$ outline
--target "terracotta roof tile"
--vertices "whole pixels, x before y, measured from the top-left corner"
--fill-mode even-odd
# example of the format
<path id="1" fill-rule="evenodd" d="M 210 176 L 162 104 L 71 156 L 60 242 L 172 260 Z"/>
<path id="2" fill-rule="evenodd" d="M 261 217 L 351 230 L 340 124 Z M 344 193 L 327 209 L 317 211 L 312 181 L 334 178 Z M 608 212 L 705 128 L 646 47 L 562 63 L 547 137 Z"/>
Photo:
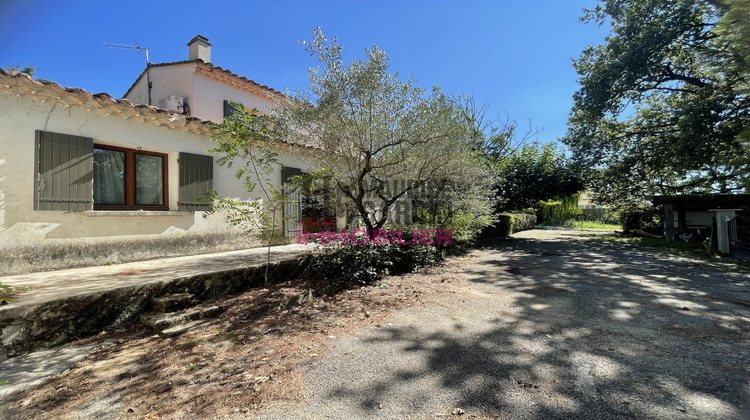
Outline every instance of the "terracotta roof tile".
<path id="1" fill-rule="evenodd" d="M 184 130 L 203 135 L 211 135 L 213 131 L 212 122 L 204 121 L 197 117 L 186 117 L 180 114 L 159 107 L 141 104 L 134 104 L 126 99 L 117 99 L 104 92 L 92 94 L 80 88 L 63 87 L 55 82 L 44 80 L 33 80 L 29 75 L 15 71 L 6 71 L 0 67 L 0 93 L 5 91 L 18 96 L 25 95 L 50 100 L 56 100 L 66 106 L 76 106 L 86 111 L 97 110 L 105 115 L 114 115 L 124 118 L 134 118 L 140 121 L 147 121 L 155 125 L 173 128 L 179 127 Z M 281 141 L 283 145 L 294 148 L 309 149 L 318 149 L 314 146 Z M 221 68 L 220 71 L 227 72 Z M 41 98 L 42 93 L 45 98 Z"/>
<path id="2" fill-rule="evenodd" d="M 134 104 L 125 99 L 115 99 L 110 94 L 102 92 L 93 94 L 79 88 L 63 87 L 57 83 L 45 80 L 33 80 L 29 75 L 16 71 L 6 71 L 0 67 L 0 91 L 4 90 L 18 96 L 26 95 L 45 100 L 55 99 L 66 106 L 76 106 L 88 111 L 95 109 L 106 115 L 111 115 L 112 107 L 119 112 L 115 114 L 125 118 L 125 114 L 140 119 L 147 117 L 152 124 L 172 127 L 179 126 L 186 130 L 197 134 L 210 135 L 213 130 L 209 123 L 196 117 L 187 117 L 171 111 L 153 106 Z"/>
<path id="3" fill-rule="evenodd" d="M 200 59 L 196 59 L 190 60 L 152 64 L 149 65 L 150 68 L 168 66 L 187 64 L 193 63 L 207 72 L 211 72 L 216 71 L 224 75 L 225 77 L 233 79 L 242 85 L 249 86 L 262 90 L 269 96 L 284 95 L 283 93 L 268 86 L 260 84 L 243 76 L 240 76 L 230 71 L 218 66 L 216 66 L 211 63 L 207 63 Z M 138 81 L 145 75 L 147 69 L 146 67 L 139 75 L 123 96 L 127 96 L 132 90 Z"/>

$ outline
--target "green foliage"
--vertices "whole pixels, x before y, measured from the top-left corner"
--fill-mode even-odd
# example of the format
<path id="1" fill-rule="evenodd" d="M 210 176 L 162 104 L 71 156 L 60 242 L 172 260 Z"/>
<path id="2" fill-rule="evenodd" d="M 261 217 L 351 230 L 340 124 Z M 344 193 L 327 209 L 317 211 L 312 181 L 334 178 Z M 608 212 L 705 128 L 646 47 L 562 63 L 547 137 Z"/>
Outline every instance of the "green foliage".
<path id="1" fill-rule="evenodd" d="M 488 166 L 477 160 L 473 165 L 469 165 L 461 176 L 430 183 L 418 189 L 411 195 L 413 208 L 412 213 L 414 222 L 425 226 L 431 226 L 452 231 L 454 242 L 470 243 L 482 230 L 496 222 L 493 214 L 495 199 L 493 195 L 493 188 L 494 178 Z"/>
<path id="2" fill-rule="evenodd" d="M 532 229 L 536 226 L 537 218 L 535 214 L 525 213 L 517 213 L 513 215 L 513 221 L 512 225 L 513 233 L 519 232 Z"/>
<path id="3" fill-rule="evenodd" d="M 634 230 L 639 229 L 660 235 L 663 229 L 661 225 L 660 212 L 656 209 L 652 207 L 643 207 L 641 208 L 627 210 L 620 213 L 620 222 L 625 233 Z"/>
<path id="4" fill-rule="evenodd" d="M 558 198 L 554 200 L 550 200 L 542 203 L 541 210 L 541 218 L 543 223 L 558 223 L 565 220 L 573 219 L 582 213 L 578 205 L 580 195 L 576 194 L 571 195 L 572 196 Z"/>
<path id="5" fill-rule="evenodd" d="M 507 237 L 513 234 L 514 215 L 510 214 L 499 214 L 497 217 L 497 221 L 494 228 L 495 235 L 499 237 Z"/>
<path id="6" fill-rule="evenodd" d="M 744 68 L 746 74 L 750 74 L 750 23 L 750 0 L 712 0 L 711 3 L 722 11 L 723 15 L 717 29 L 717 33 L 721 35 L 735 52 L 737 56 L 742 57 L 742 61 L 740 63 Z"/>
<path id="7" fill-rule="evenodd" d="M 514 233 L 535 228 L 536 222 L 536 217 L 534 214 L 524 213 L 506 214 L 497 214 L 497 220 L 492 231 L 494 236 L 501 237 L 508 237 Z"/>
<path id="8" fill-rule="evenodd" d="M 391 244 L 379 245 L 371 243 L 361 245 L 349 244 L 334 244 L 325 246 L 320 254 L 314 255 L 310 259 L 307 271 L 309 275 L 319 280 L 339 282 L 352 282 L 364 284 L 370 284 L 387 275 L 412 272 L 422 267 L 436 263 L 438 259 L 437 249 L 431 245 L 395 245 Z"/>
<path id="9" fill-rule="evenodd" d="M 316 146 L 309 149 L 318 167 L 329 168 L 331 177 L 346 207 L 358 215 L 361 223 L 371 232 L 385 225 L 390 208 L 403 197 L 423 185 L 444 180 L 477 179 L 474 146 L 480 133 L 475 113 L 468 109 L 466 98 L 453 98 L 443 93 L 436 87 L 429 92 L 415 86 L 412 78 L 403 79 L 389 71 L 388 56 L 376 46 L 366 50 L 365 60 L 354 59 L 345 64 L 341 53 L 342 49 L 335 39 L 329 39 L 319 28 L 313 31 L 313 41 L 303 44 L 308 52 L 319 60 L 321 67 L 311 70 L 308 90 L 295 92 L 295 98 L 281 102 L 274 112 L 280 127 L 286 128 L 285 139 L 294 143 Z M 440 206 L 449 213 L 479 215 L 474 211 L 456 210 Z M 432 216 L 441 216 L 445 213 L 436 213 Z"/>
<path id="10" fill-rule="evenodd" d="M 33 290 L 33 288 L 25 286 L 11 286 L 0 283 L 0 305 L 7 304 L 11 303 L 12 299 L 19 293 Z"/>
<path id="11" fill-rule="evenodd" d="M 563 141 L 572 148 L 575 159 L 591 171 L 591 190 L 597 201 L 624 209 L 637 207 L 647 201 L 648 195 L 693 192 L 732 192 L 741 189 L 748 172 L 748 148 L 739 135 L 750 125 L 750 101 L 743 57 L 718 26 L 724 11 L 720 8 L 701 0 L 602 0 L 596 8 L 587 12 L 583 20 L 610 25 L 611 31 L 604 45 L 588 47 L 574 65 L 580 76 L 580 89 L 575 95 L 567 134 Z"/>
<path id="12" fill-rule="evenodd" d="M 563 152 L 550 143 L 543 145 L 534 143 L 524 145 L 508 158 L 497 164 L 499 180 L 497 187 L 497 192 L 500 196 L 499 211 L 514 211 L 539 208 L 543 202 L 558 197 L 576 194 L 583 189 L 583 183 L 577 169 L 565 156 Z"/>
<path id="13" fill-rule="evenodd" d="M 241 229 L 243 233 L 254 235 L 269 247 L 265 279 L 266 285 L 268 281 L 268 265 L 270 265 L 270 246 L 284 242 L 282 224 L 286 216 L 282 216 L 283 205 L 291 200 L 292 194 L 302 187 L 303 181 L 301 177 L 294 177 L 281 186 L 276 186 L 271 177 L 275 170 L 282 167 L 278 159 L 278 144 L 271 119 L 257 110 L 248 111 L 238 104 L 231 103 L 235 110 L 232 116 L 225 118 L 222 124 L 213 125 L 216 131 L 212 138 L 218 146 L 209 152 L 220 154 L 217 165 L 232 168 L 235 163 L 242 165 L 235 172 L 236 178 L 243 180 L 246 193 L 260 192 L 251 200 L 239 200 L 221 196 L 214 191 L 201 201 L 212 203 L 212 208 L 204 213 L 204 217 L 219 213 L 223 214 L 228 224 Z"/>

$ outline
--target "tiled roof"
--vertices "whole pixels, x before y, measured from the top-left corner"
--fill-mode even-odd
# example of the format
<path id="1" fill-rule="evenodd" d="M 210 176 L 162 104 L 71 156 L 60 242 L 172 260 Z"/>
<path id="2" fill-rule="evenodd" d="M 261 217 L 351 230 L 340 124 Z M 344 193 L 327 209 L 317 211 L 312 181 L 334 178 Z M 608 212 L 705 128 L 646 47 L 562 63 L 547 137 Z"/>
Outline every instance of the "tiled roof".
<path id="1" fill-rule="evenodd" d="M 194 63 L 196 65 L 195 72 L 228 85 L 247 92 L 272 99 L 277 96 L 283 96 L 283 93 L 267 86 L 256 82 L 243 76 L 240 76 L 230 71 L 206 62 L 200 59 L 186 60 L 173 62 L 150 64 L 150 68 Z M 127 96 L 131 91 L 139 80 L 144 76 L 147 69 L 144 69 L 129 88 L 123 96 Z"/>
<path id="2" fill-rule="evenodd" d="M 67 108 L 73 106 L 86 111 L 91 111 L 95 110 L 105 115 L 114 115 L 124 119 L 134 119 L 140 122 L 144 122 L 204 135 L 211 135 L 212 129 L 208 123 L 196 117 L 186 117 L 178 113 L 153 106 L 134 104 L 125 99 L 116 99 L 106 93 L 97 93 L 93 94 L 79 88 L 64 87 L 54 82 L 43 80 L 33 80 L 29 75 L 16 71 L 7 71 L 0 68 L 0 92 L 7 92 L 16 96 L 28 96 L 41 101 L 55 101 Z"/>
<path id="3" fill-rule="evenodd" d="M 186 64 L 201 62 L 203 61 L 199 59 L 193 60 L 187 60 L 172 62 L 152 64 L 149 64 L 149 66 L 143 70 L 127 90 L 123 96 L 124 97 L 128 95 L 135 86 L 140 79 L 146 74 L 146 70 L 149 68 Z"/>
<path id="4" fill-rule="evenodd" d="M 154 106 L 135 104 L 126 99 L 116 99 L 106 93 L 97 93 L 93 94 L 79 88 L 63 87 L 57 83 L 44 80 L 34 80 L 27 74 L 17 71 L 6 71 L 0 67 L 0 93 L 6 92 L 16 96 L 28 96 L 43 102 L 50 101 L 55 101 L 61 104 L 66 108 L 73 106 L 89 112 L 95 110 L 104 115 L 113 115 L 125 119 L 133 119 L 140 122 L 176 129 L 202 135 L 213 135 L 212 123 L 196 117 L 187 117 L 181 114 Z M 280 141 L 282 145 L 295 149 L 317 149 L 316 146 Z"/>
<path id="5" fill-rule="evenodd" d="M 196 69 L 197 73 L 241 90 L 271 99 L 275 97 L 284 97 L 284 94 L 265 85 L 260 84 L 243 76 L 238 75 L 220 67 L 210 63 L 206 63 L 199 59 Z"/>

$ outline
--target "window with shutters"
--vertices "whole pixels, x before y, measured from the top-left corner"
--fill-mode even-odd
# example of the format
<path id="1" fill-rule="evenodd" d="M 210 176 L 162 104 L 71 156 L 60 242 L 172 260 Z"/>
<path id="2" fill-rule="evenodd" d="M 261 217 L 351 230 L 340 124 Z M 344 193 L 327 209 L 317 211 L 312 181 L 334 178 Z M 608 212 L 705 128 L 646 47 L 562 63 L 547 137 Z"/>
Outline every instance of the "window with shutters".
<path id="1" fill-rule="evenodd" d="M 209 155 L 202 155 L 183 152 L 179 153 L 179 199 L 178 203 L 180 211 L 203 211 L 210 210 L 211 205 L 200 200 L 213 190 L 213 157 Z"/>
<path id="2" fill-rule="evenodd" d="M 92 160 L 93 139 L 85 137 L 36 130 L 35 135 L 35 169 L 34 210 L 75 211 L 84 211 L 91 210 L 93 205 L 92 192 Z"/>
<path id="3" fill-rule="evenodd" d="M 284 204 L 283 211 L 285 236 L 290 237 L 294 237 L 300 229 L 299 225 L 302 221 L 300 194 L 297 190 L 290 195 L 290 196 L 288 201 Z M 290 178 L 297 176 L 302 176 L 302 171 L 300 168 L 286 167 L 282 167 L 282 186 L 288 183 Z"/>
<path id="4" fill-rule="evenodd" d="M 104 145 L 95 144 L 93 148 L 93 198 L 95 210 L 168 210 L 167 165 L 168 158 L 166 154 Z"/>
<path id="5" fill-rule="evenodd" d="M 223 106 L 224 111 L 223 114 L 224 118 L 230 117 L 234 115 L 236 113 L 242 113 L 242 108 L 244 108 L 244 106 L 240 103 L 234 103 L 234 104 L 227 100 L 224 100 L 224 108 Z"/>
<path id="6" fill-rule="evenodd" d="M 37 130 L 36 135 L 34 210 L 82 211 L 99 210 L 169 210 L 168 177 L 168 154 L 97 144 L 90 138 Z M 213 190 L 213 156 L 179 152 L 179 188 L 178 205 L 180 211 L 194 211 L 209 210 L 211 206 L 200 199 Z"/>

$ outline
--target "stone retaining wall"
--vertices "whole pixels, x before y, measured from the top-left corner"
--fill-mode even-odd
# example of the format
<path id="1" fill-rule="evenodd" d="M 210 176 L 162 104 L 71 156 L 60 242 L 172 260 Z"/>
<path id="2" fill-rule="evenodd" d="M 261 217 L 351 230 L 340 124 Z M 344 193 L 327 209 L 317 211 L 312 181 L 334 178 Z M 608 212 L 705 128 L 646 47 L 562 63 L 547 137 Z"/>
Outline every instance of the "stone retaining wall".
<path id="1" fill-rule="evenodd" d="M 101 332 L 124 328 L 138 323 L 140 314 L 151 310 L 153 298 L 174 293 L 191 293 L 200 301 L 214 299 L 263 285 L 265 265 L 250 267 L 170 279 L 158 282 L 120 288 L 57 300 L 36 305 L 29 305 L 0 308 L 0 360 L 91 336 Z M 270 264 L 269 282 L 283 281 L 300 276 L 304 268 L 303 259 L 293 259 Z"/>

